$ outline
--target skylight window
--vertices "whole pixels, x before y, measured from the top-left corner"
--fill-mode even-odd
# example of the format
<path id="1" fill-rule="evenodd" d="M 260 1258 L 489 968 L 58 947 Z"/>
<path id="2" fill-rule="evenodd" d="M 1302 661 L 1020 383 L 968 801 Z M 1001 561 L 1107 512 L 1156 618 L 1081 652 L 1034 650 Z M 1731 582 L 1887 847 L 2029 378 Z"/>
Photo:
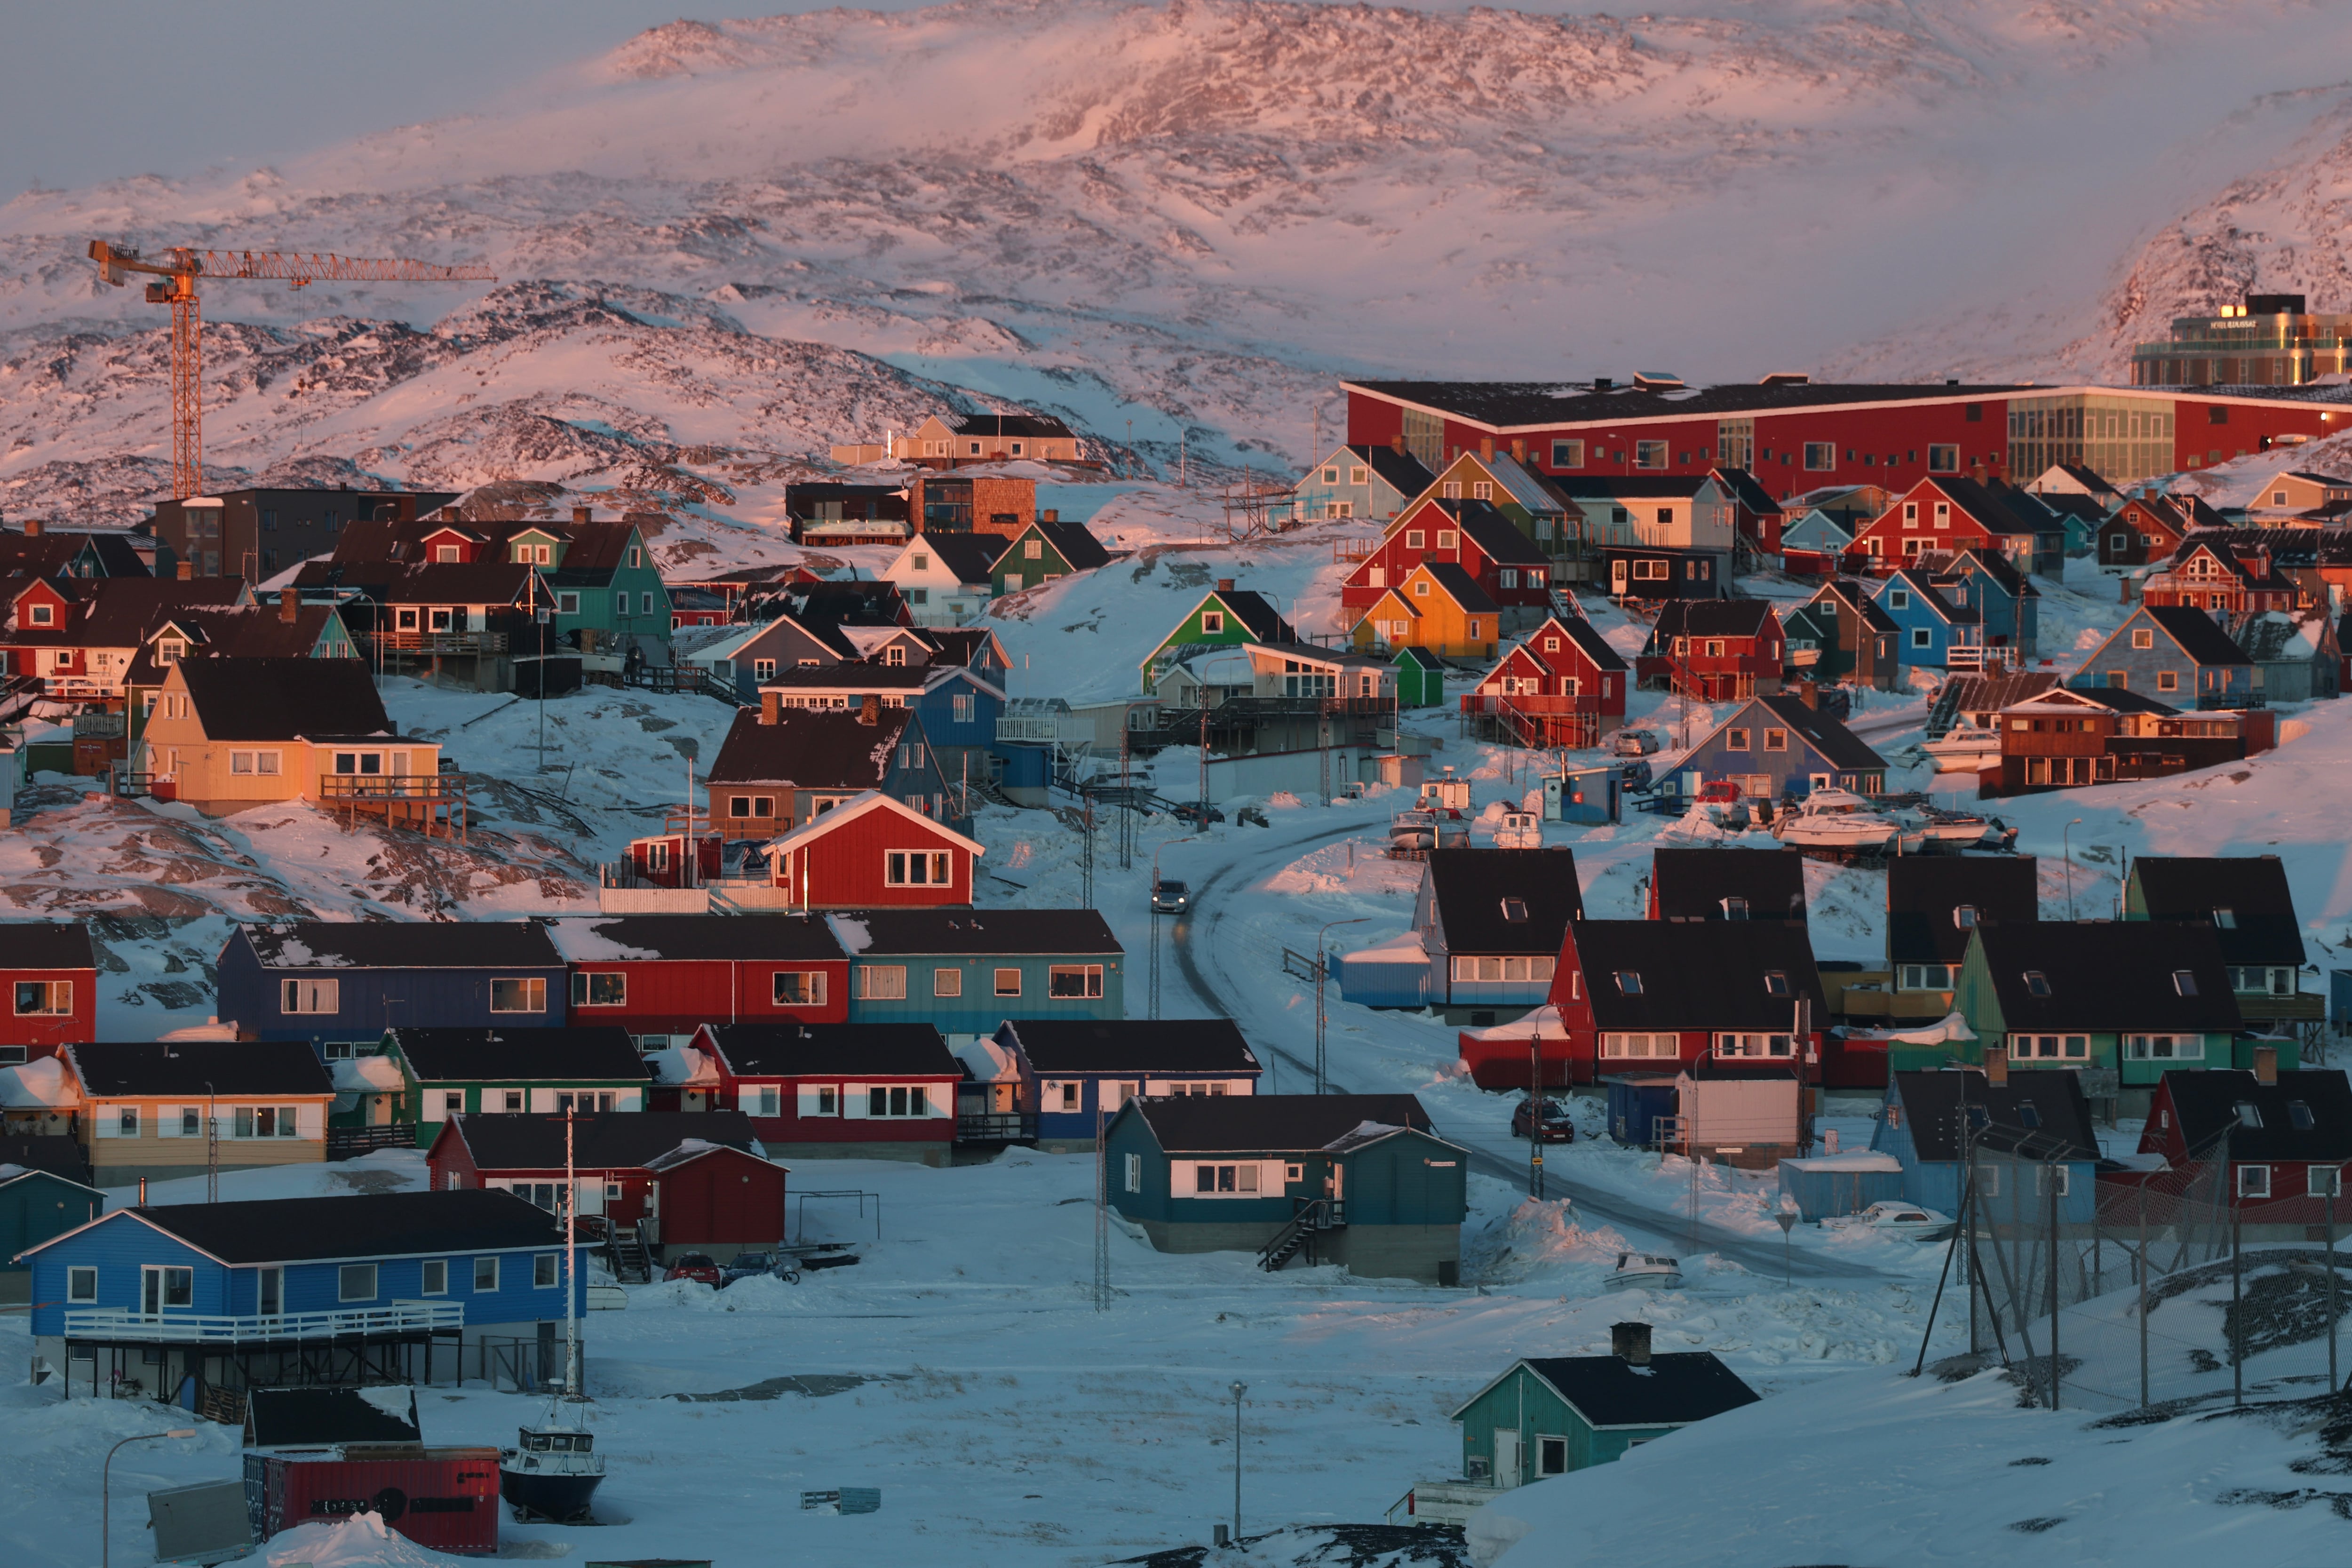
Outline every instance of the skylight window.
<path id="1" fill-rule="evenodd" d="M 2264 1125 L 2259 1107 L 2251 1102 L 2238 1101 L 2235 1108 L 2240 1127 L 2251 1130 L 2261 1130 Z"/>
<path id="2" fill-rule="evenodd" d="M 2238 928 L 2233 908 L 2221 907 L 2211 910 L 2211 921 L 2215 927 L 2221 930 L 2234 930 Z"/>
<path id="3" fill-rule="evenodd" d="M 1528 918 L 1526 903 L 1521 898 L 1507 897 L 1501 900 L 1502 915 L 1506 921 L 1513 923 L 1525 923 Z"/>
<path id="4" fill-rule="evenodd" d="M 1959 904 L 1953 909 L 1953 918 L 1956 927 L 1965 930 L 1974 928 L 1979 922 L 1979 912 L 1974 905 Z"/>
<path id="5" fill-rule="evenodd" d="M 2172 973 L 2172 979 L 2177 994 L 2184 997 L 2193 997 L 2199 994 L 2198 985 L 2193 972 L 2187 970 L 2177 970 Z"/>
<path id="6" fill-rule="evenodd" d="M 2017 1108 L 2017 1114 L 2021 1124 L 2027 1129 L 2038 1129 L 2041 1124 L 2041 1121 L 2038 1107 L 2031 1103 L 2021 1103 Z"/>
<path id="7" fill-rule="evenodd" d="M 1750 918 L 1748 901 L 1745 897 L 1735 895 L 1724 898 L 1721 901 L 1725 919 L 1731 921 L 1745 921 Z"/>
<path id="8" fill-rule="evenodd" d="M 2294 1131 L 2305 1132 L 2312 1131 L 2315 1125 L 2314 1114 L 2306 1102 L 2301 1100 L 2288 1101 L 2288 1112 Z"/>
<path id="9" fill-rule="evenodd" d="M 1765 973 L 1764 984 L 1769 995 L 1783 997 L 1790 995 L 1791 992 L 1789 976 L 1785 972 L 1773 971 Z"/>
<path id="10" fill-rule="evenodd" d="M 2025 971 L 2022 977 L 2030 994 L 2037 997 L 2047 997 L 2052 994 L 2044 973 L 2038 971 Z"/>
<path id="11" fill-rule="evenodd" d="M 1642 979 L 1639 972 L 1628 971 L 1614 972 L 1614 981 L 1622 995 L 1635 996 L 1643 994 Z"/>

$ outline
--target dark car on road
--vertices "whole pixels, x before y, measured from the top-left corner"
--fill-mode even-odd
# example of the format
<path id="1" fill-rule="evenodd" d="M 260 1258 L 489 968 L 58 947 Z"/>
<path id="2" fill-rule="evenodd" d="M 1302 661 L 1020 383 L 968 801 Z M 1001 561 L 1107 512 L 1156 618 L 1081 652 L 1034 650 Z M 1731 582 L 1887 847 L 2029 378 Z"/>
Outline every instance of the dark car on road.
<path id="1" fill-rule="evenodd" d="M 666 1281 L 686 1279 L 694 1280 L 718 1287 L 722 1283 L 722 1272 L 717 1261 L 705 1253 L 685 1252 L 677 1255 L 667 1263 L 664 1275 Z"/>
<path id="2" fill-rule="evenodd" d="M 1192 907 L 1188 885 L 1181 880 L 1166 879 L 1157 883 L 1152 893 L 1151 907 L 1156 914 L 1187 914 Z"/>
<path id="3" fill-rule="evenodd" d="M 1521 1101 L 1514 1112 L 1511 1124 L 1512 1136 L 1522 1138 L 1535 1137 L 1543 1142 L 1573 1142 L 1575 1130 L 1567 1109 L 1558 1101 L 1549 1100 L 1538 1101 L 1531 1099 Z"/>

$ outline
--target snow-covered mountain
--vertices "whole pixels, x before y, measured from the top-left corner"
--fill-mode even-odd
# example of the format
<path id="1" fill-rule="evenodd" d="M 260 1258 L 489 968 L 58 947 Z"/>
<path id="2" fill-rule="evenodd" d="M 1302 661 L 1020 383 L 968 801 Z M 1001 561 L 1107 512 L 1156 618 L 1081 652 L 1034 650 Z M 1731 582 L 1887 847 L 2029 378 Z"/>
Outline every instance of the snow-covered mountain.
<path id="1" fill-rule="evenodd" d="M 671 24 L 466 115 L 323 146 L 271 168 L 22 195 L 0 209 L 0 507 L 14 514 L 126 515 L 154 488 L 166 441 L 161 312 L 96 280 L 88 239 L 488 261 L 498 286 L 215 283 L 207 291 L 207 459 L 226 483 L 275 476 L 440 485 L 544 479 L 757 524 L 770 507 L 755 491 L 841 438 L 875 438 L 939 405 L 1051 408 L 1144 464 L 1294 461 L 1336 426 L 1335 374 L 1561 376 L 1657 368 L 1723 379 L 1780 368 L 1887 375 L 2115 374 L 2132 337 L 2246 280 L 2328 293 L 2344 271 L 2331 221 L 2342 164 L 2352 13 L 2308 5 L 2133 0 L 1698 0 L 1676 16 L 1633 18 L 1211 0 L 968 0 L 927 10 Z"/>

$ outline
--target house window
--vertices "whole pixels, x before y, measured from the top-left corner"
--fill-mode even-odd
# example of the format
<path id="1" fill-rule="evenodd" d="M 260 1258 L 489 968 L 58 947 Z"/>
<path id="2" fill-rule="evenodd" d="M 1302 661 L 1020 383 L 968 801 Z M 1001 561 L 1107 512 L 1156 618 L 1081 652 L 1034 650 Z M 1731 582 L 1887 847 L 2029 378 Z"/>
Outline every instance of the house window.
<path id="1" fill-rule="evenodd" d="M 518 1089 L 502 1090 L 503 1109 L 507 1114 L 520 1114 L 525 1110 L 524 1098 L 524 1091 Z"/>
<path id="2" fill-rule="evenodd" d="M 560 616 L 577 616 L 580 612 L 580 595 L 578 591 L 564 591 L 559 590 L 556 596 L 556 609 Z"/>
<path id="3" fill-rule="evenodd" d="M 2238 1196 L 2243 1197 L 2269 1198 L 2272 1193 L 2270 1166 L 2263 1164 L 2244 1164 L 2236 1167 Z"/>
<path id="4" fill-rule="evenodd" d="M 2088 1038 L 2082 1035 L 2014 1035 L 2010 1037 L 2011 1055 L 2018 1060 L 2063 1060 L 2081 1062 L 2088 1060 Z"/>
<path id="5" fill-rule="evenodd" d="M 887 1088 L 876 1087 L 868 1090 L 868 1113 L 870 1117 L 898 1119 L 924 1118 L 929 1115 L 927 1089 L 923 1086 Z"/>
<path id="6" fill-rule="evenodd" d="M 1835 465 L 1835 450 L 1833 443 L 1819 442 L 1804 443 L 1803 455 L 1803 467 L 1810 471 L 1832 471 Z"/>
<path id="7" fill-rule="evenodd" d="M 1888 595 L 1889 608 L 1896 610 L 1908 609 L 1910 602 L 1910 597 L 1907 590 L 1898 589 L 1891 589 Z"/>
<path id="8" fill-rule="evenodd" d="M 1528 918 L 1527 907 L 1524 899 L 1513 897 L 1504 897 L 1501 901 L 1501 913 L 1507 921 L 1514 923 L 1525 923 Z"/>
<path id="9" fill-rule="evenodd" d="M 2153 633 L 2151 629 L 2144 628 L 2135 628 L 2132 633 L 2131 643 L 2132 647 L 2137 650 L 2147 650 L 2153 648 Z"/>
<path id="10" fill-rule="evenodd" d="M 378 1298 L 378 1267 L 373 1263 L 344 1264 L 339 1268 L 339 1301 L 346 1303 L 373 1301 Z"/>
<path id="11" fill-rule="evenodd" d="M 1911 647 L 1916 649 L 1928 648 L 1931 645 L 1931 630 L 1926 627 L 1912 628 L 1911 637 Z"/>
<path id="12" fill-rule="evenodd" d="M 882 965 L 866 964 L 859 966 L 859 995 L 864 1000 L 903 1000 L 906 996 L 906 968 L 902 965 Z"/>
<path id="13" fill-rule="evenodd" d="M 1767 729 L 1764 732 L 1764 750 L 1768 752 L 1785 752 L 1788 749 L 1788 731 L 1783 729 Z"/>
<path id="14" fill-rule="evenodd" d="M 1945 964 L 1905 964 L 1898 966 L 1898 989 L 1907 991 L 1947 991 L 1953 987 L 1953 966 Z"/>
<path id="15" fill-rule="evenodd" d="M 1200 617 L 1202 633 L 1205 636 L 1222 635 L 1224 628 L 1224 616 L 1221 612 L 1212 611 L 1203 611 Z"/>
<path id="16" fill-rule="evenodd" d="M 1584 444 L 1580 440 L 1554 440 L 1551 444 L 1551 467 L 1573 468 L 1584 466 Z"/>
<path id="17" fill-rule="evenodd" d="M 1137 1153 L 1129 1153 L 1124 1156 L 1125 1190 L 1130 1193 L 1139 1194 L 1142 1190 L 1142 1166 L 1141 1156 Z"/>
<path id="18" fill-rule="evenodd" d="M 421 1268 L 420 1290 L 424 1296 L 441 1296 L 448 1293 L 446 1259 L 424 1259 Z"/>
<path id="19" fill-rule="evenodd" d="M 2125 1043 L 2125 1058 L 2133 1060 L 2202 1060 L 2204 1054 L 2204 1039 L 2201 1034 L 2192 1035 L 2134 1035 L 2126 1037 Z"/>
<path id="20" fill-rule="evenodd" d="M 66 1016 L 71 1014 L 73 986 L 70 981 L 19 982 L 15 984 L 15 1014 L 20 1016 Z"/>
<path id="21" fill-rule="evenodd" d="M 1927 449 L 1928 458 L 1927 461 L 1928 470 L 1931 474 L 1956 474 L 1959 468 L 1959 447 L 1955 444 L 1930 444 Z"/>
<path id="22" fill-rule="evenodd" d="M 1764 985 L 1768 994 L 1778 997 L 1787 997 L 1792 994 L 1790 979 L 1785 972 L 1773 971 L 1764 973 Z"/>
<path id="23" fill-rule="evenodd" d="M 490 1010 L 494 1013 L 526 1013 L 543 1014 L 546 1010 L 546 984 L 544 978 L 515 978 L 511 979 L 493 979 L 490 983 Z"/>
<path id="24" fill-rule="evenodd" d="M 36 604 L 30 607 L 30 623 L 36 626 L 46 626 L 53 624 L 53 606 L 44 604 Z"/>
<path id="25" fill-rule="evenodd" d="M 532 1285 L 534 1289 L 553 1289 L 560 1283 L 560 1258 L 555 1253 L 542 1253 L 533 1255 L 533 1273 Z"/>
<path id="26" fill-rule="evenodd" d="M 231 754 L 232 774 L 273 776 L 281 773 L 281 753 L 275 751 L 260 752 L 233 751 Z"/>
<path id="27" fill-rule="evenodd" d="M 331 1015 L 339 1012 L 339 981 L 334 979 L 286 979 L 281 985 L 281 1011 L 287 1014 Z"/>
<path id="28" fill-rule="evenodd" d="M 1629 971 L 1616 971 L 1613 976 L 1617 989 L 1622 995 L 1635 996 L 1643 994 L 1642 977 L 1638 972 Z"/>
<path id="29" fill-rule="evenodd" d="M 1049 973 L 1049 996 L 1060 999 L 1101 998 L 1104 994 L 1103 983 L 1104 970 L 1101 964 L 1059 964 L 1051 966 Z"/>
<path id="30" fill-rule="evenodd" d="M 2171 976 L 2176 994 L 2184 997 L 2193 997 L 2199 994 L 2197 981 L 2192 970 L 2175 970 Z"/>
<path id="31" fill-rule="evenodd" d="M 1255 1163 L 1219 1164 L 1202 1163 L 1195 1164 L 1193 1195 L 1255 1195 L 1259 1191 L 1259 1168 Z"/>
<path id="32" fill-rule="evenodd" d="M 2044 972 L 2026 971 L 2023 974 L 2024 983 L 2030 994 L 2038 997 L 2047 997 L 2052 994 Z"/>
<path id="33" fill-rule="evenodd" d="M 1750 731 L 1743 727 L 1735 727 L 1726 731 L 1726 749 L 1729 751 L 1746 752 L 1750 750 Z"/>
<path id="34" fill-rule="evenodd" d="M 772 1002 L 777 1006 L 819 1006 L 824 1004 L 826 991 L 824 972 L 820 971 L 779 971 L 772 973 Z"/>
<path id="35" fill-rule="evenodd" d="M 68 1300 L 69 1304 L 94 1303 L 98 1299 L 98 1269 L 94 1267 L 69 1267 L 68 1273 Z"/>
<path id="36" fill-rule="evenodd" d="M 499 1286 L 499 1258 L 495 1256 L 477 1256 L 473 1261 L 473 1289 L 477 1292 L 496 1292 Z"/>
<path id="37" fill-rule="evenodd" d="M 951 880 L 949 852 L 890 851 L 886 854 L 886 883 L 893 887 L 945 886 Z"/>
<path id="38" fill-rule="evenodd" d="M 572 978 L 572 1001 L 574 1005 L 601 1006 L 621 1006 L 626 1004 L 626 973 L 575 973 Z"/>
<path id="39" fill-rule="evenodd" d="M 2179 673 L 2172 670 L 2162 670 L 2157 674 L 2157 690 L 2164 692 L 2177 691 L 2179 688 Z"/>
<path id="40" fill-rule="evenodd" d="M 1635 467 L 1643 469 L 1662 469 L 1668 466 L 1668 444 L 1664 441 L 1643 440 L 1635 443 Z"/>
<path id="41" fill-rule="evenodd" d="M 1979 912 L 1975 906 L 1965 904 L 1955 905 L 1952 913 L 1953 922 L 1958 929 L 1968 930 L 1975 928 L 1979 922 Z"/>
<path id="42" fill-rule="evenodd" d="M 1022 994 L 1022 971 L 1017 967 L 1000 967 L 993 970 L 993 991 L 995 995 L 1017 997 Z"/>
<path id="43" fill-rule="evenodd" d="M 1793 1055 L 1791 1037 L 1785 1034 L 1744 1033 L 1719 1033 L 1715 1037 L 1717 1055 L 1720 1057 L 1773 1058 L 1790 1058 Z"/>
<path id="44" fill-rule="evenodd" d="M 1567 1441 L 1564 1436 L 1538 1436 L 1537 1439 L 1537 1471 L 1539 1476 L 1547 1477 L 1565 1474 L 1567 1470 Z"/>
<path id="45" fill-rule="evenodd" d="M 1679 1056 L 1678 1036 L 1671 1033 L 1654 1034 L 1612 1034 L 1601 1035 L 1601 1056 L 1619 1058 L 1674 1058 Z"/>

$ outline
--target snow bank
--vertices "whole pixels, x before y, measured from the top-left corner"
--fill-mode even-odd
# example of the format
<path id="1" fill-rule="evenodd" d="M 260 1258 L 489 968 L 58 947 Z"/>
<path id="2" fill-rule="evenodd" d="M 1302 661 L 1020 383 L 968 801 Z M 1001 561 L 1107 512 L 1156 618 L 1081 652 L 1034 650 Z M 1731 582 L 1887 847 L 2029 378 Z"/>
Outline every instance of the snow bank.
<path id="1" fill-rule="evenodd" d="M 71 1109 L 81 1104 L 79 1086 L 70 1079 L 60 1058 L 46 1058 L 0 1070 L 0 1105 L 15 1108 Z"/>
<path id="2" fill-rule="evenodd" d="M 273 1536 L 257 1556 L 270 1568 L 462 1568 L 475 1559 L 453 1556 L 430 1550 L 388 1529 L 380 1514 L 372 1511 L 352 1516 L 333 1524 L 306 1523 Z M 237 1561 L 255 1562 L 251 1556 Z"/>
<path id="3" fill-rule="evenodd" d="M 868 926 L 862 920 L 838 914 L 826 916 L 828 925 L 846 952 L 852 955 L 862 953 L 869 948 L 873 939 Z"/>
<path id="4" fill-rule="evenodd" d="M 1019 1076 L 1013 1055 L 991 1039 L 976 1038 L 956 1048 L 955 1055 L 973 1081 L 981 1083 L 1008 1082 Z"/>

